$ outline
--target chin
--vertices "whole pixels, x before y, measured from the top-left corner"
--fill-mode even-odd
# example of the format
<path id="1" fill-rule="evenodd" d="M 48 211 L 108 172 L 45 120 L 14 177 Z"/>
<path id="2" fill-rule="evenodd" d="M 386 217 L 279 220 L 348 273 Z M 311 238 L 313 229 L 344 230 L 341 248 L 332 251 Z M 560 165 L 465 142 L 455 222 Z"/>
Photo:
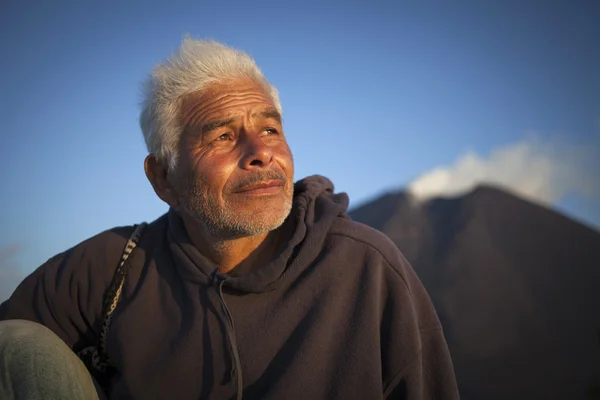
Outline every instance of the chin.
<path id="1" fill-rule="evenodd" d="M 289 212 L 285 207 L 281 206 L 277 207 L 270 207 L 267 209 L 264 208 L 256 210 L 246 214 L 248 221 L 254 221 L 257 225 L 260 224 L 268 225 L 270 226 L 280 224 L 286 219 Z"/>
<path id="2" fill-rule="evenodd" d="M 257 207 L 252 207 L 241 212 L 239 215 L 244 215 L 247 226 L 255 226 L 257 230 L 261 230 L 264 232 L 274 230 L 281 226 L 288 216 L 291 210 L 291 203 L 279 201 L 276 205 L 271 202 L 266 202 Z"/>

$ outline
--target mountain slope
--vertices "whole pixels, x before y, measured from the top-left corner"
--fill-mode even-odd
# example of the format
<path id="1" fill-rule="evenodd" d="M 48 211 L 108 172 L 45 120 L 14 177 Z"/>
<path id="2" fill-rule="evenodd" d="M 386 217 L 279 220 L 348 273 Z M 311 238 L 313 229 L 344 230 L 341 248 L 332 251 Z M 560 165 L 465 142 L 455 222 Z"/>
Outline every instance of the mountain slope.
<path id="1" fill-rule="evenodd" d="M 489 186 L 481 186 L 465 196 L 449 199 L 434 199 L 423 204 L 415 203 L 407 193 L 389 194 L 350 212 L 351 218 L 385 232 L 398 246 L 412 264 L 429 292 L 442 320 L 453 359 L 462 397 L 466 399 L 507 399 L 558 398 L 585 399 L 594 380 L 600 380 L 600 233 L 553 211 Z"/>

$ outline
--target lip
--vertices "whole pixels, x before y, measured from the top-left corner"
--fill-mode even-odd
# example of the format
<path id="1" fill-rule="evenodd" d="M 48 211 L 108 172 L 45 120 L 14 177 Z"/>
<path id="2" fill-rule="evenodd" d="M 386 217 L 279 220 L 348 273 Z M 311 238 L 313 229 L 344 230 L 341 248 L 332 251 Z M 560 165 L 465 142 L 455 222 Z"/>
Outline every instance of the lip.
<path id="1" fill-rule="evenodd" d="M 263 182 L 257 184 L 249 185 L 251 186 L 246 186 L 235 192 L 241 194 L 252 195 L 267 194 L 271 194 L 279 192 L 285 184 L 285 182 L 280 180 L 275 180 L 271 181 Z"/>

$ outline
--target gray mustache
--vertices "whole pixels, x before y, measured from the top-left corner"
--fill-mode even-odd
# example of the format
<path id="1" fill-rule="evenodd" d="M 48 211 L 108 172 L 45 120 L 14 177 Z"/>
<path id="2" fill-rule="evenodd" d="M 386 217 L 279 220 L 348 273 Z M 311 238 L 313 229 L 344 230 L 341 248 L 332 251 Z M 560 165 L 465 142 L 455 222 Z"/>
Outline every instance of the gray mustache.
<path id="1" fill-rule="evenodd" d="M 233 191 L 237 191 L 249 186 L 267 181 L 276 180 L 286 181 L 286 175 L 281 171 L 271 170 L 254 173 L 251 175 L 236 183 L 232 190 Z"/>

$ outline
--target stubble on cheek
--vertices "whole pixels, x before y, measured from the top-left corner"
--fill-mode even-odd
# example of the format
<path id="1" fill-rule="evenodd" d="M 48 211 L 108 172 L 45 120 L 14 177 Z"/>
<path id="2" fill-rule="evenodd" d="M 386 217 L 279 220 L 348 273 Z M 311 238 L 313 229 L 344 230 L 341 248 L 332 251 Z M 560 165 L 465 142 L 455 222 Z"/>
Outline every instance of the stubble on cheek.
<path id="1" fill-rule="evenodd" d="M 215 190 L 211 185 L 205 175 L 189 173 L 185 176 L 179 176 L 175 181 L 174 186 L 177 192 L 181 209 L 204 227 L 210 233 L 216 236 L 231 237 L 239 229 L 238 225 L 240 225 L 239 217 L 227 203 L 219 190 Z"/>

